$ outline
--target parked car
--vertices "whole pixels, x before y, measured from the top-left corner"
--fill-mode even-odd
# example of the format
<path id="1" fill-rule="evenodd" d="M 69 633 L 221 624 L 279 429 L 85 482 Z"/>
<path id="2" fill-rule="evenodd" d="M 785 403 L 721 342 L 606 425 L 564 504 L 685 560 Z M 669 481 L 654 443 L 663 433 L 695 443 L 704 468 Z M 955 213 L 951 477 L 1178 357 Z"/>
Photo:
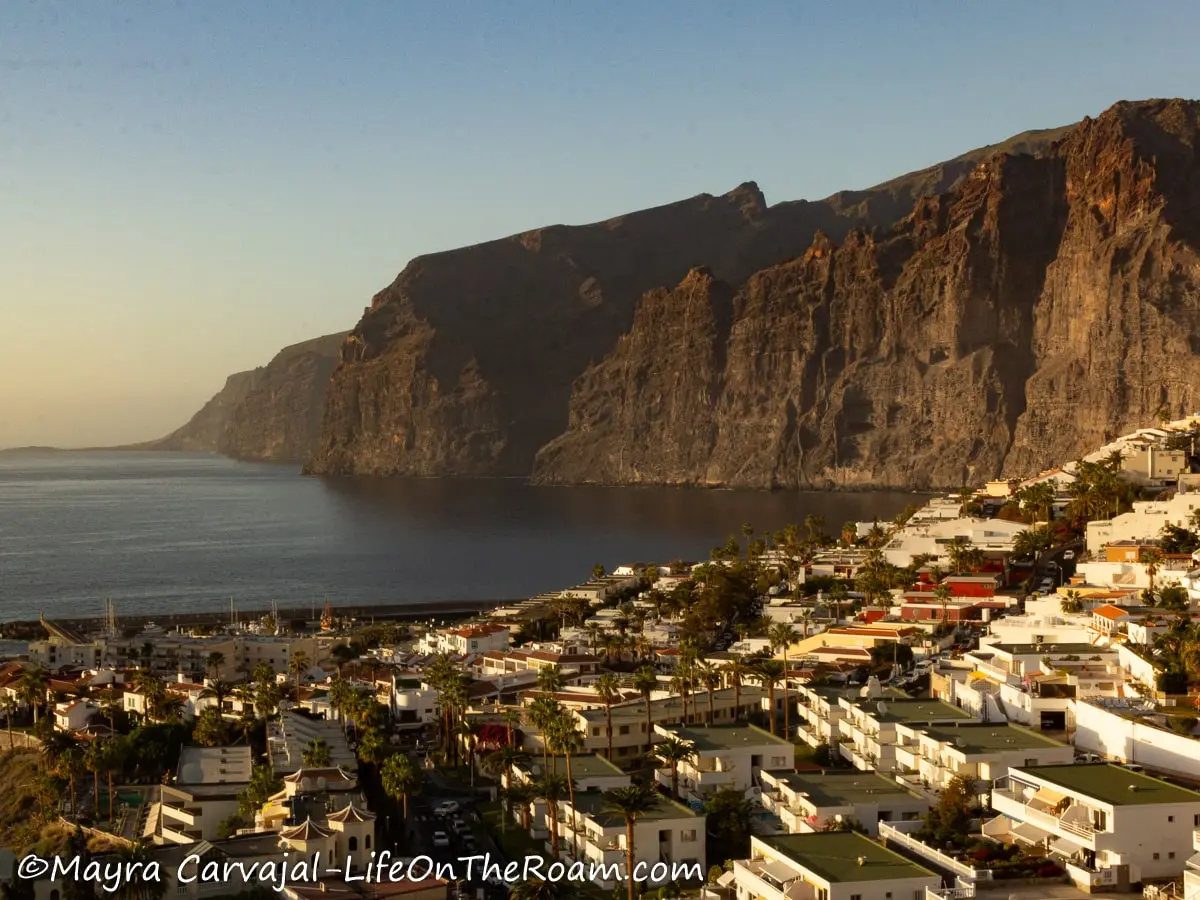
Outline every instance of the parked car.
<path id="1" fill-rule="evenodd" d="M 471 831 L 470 827 L 463 819 L 455 817 L 451 824 L 451 828 L 455 834 L 460 836 Z"/>
<path id="2" fill-rule="evenodd" d="M 1075 559 L 1075 552 L 1072 550 L 1066 550 L 1063 555 L 1063 559 L 1066 561 L 1070 561 Z"/>
<path id="3" fill-rule="evenodd" d="M 436 848 L 446 848 L 450 847 L 450 840 L 448 835 L 442 831 L 435 831 L 432 836 L 432 845 Z"/>
<path id="4" fill-rule="evenodd" d="M 457 801 L 447 800 L 438 804 L 433 811 L 435 816 L 444 817 L 459 812 L 460 806 Z"/>
<path id="5" fill-rule="evenodd" d="M 1143 766 L 1135 763 L 1126 763 L 1121 766 L 1132 772 L 1141 773 L 1145 771 Z"/>
<path id="6" fill-rule="evenodd" d="M 462 836 L 462 846 L 464 850 L 471 852 L 475 851 L 477 849 L 475 839 L 473 834 L 469 833 Z"/>

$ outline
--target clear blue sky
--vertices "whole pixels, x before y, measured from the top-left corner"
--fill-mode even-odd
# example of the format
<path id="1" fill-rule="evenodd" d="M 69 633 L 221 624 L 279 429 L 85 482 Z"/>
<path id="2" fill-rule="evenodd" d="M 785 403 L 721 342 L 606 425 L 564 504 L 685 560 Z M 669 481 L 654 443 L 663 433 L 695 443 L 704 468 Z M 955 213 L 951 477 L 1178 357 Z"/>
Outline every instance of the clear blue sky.
<path id="1" fill-rule="evenodd" d="M 0 444 L 90 444 L 151 438 L 174 427 L 220 387 L 226 374 L 264 363 L 285 344 L 353 326 L 365 305 L 413 256 L 553 223 L 580 223 L 756 180 L 772 203 L 869 185 L 1029 128 L 1054 126 L 1097 114 L 1117 99 L 1200 95 L 1200 11 L 1193 2 L 748 2 L 502 2 L 183 0 L 175 2 L 0 2 Z"/>

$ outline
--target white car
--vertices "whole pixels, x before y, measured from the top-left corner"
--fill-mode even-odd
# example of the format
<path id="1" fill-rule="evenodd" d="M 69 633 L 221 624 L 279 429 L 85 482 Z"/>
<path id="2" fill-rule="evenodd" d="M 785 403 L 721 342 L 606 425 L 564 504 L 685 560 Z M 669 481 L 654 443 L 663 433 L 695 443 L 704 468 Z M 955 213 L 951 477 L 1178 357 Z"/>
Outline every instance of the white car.
<path id="1" fill-rule="evenodd" d="M 432 836 L 432 845 L 436 848 L 448 848 L 450 845 L 450 840 L 447 834 L 442 831 L 435 831 Z"/>
<path id="2" fill-rule="evenodd" d="M 1066 550 L 1063 555 L 1063 559 L 1066 561 L 1071 561 L 1075 559 L 1075 552 L 1072 550 Z"/>
<path id="3" fill-rule="evenodd" d="M 439 804 L 433 810 L 434 816 L 442 817 L 450 815 L 458 812 L 460 808 L 458 801 L 448 800 Z"/>

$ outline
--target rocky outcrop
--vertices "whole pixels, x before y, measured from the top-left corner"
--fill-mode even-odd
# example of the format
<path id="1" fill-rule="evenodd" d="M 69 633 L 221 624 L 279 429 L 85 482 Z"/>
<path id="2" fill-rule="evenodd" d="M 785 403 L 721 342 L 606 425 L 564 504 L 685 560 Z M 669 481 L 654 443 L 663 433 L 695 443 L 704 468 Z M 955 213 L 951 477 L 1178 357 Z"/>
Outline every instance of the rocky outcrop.
<path id="1" fill-rule="evenodd" d="M 309 340 L 283 349 L 265 366 L 228 377 L 224 387 L 185 425 L 168 436 L 130 449 L 217 452 L 239 459 L 290 462 L 300 462 L 308 457 L 321 423 L 327 385 L 337 362 L 339 349 L 347 334 L 342 333 Z"/>
<path id="2" fill-rule="evenodd" d="M 375 297 L 345 346 L 331 383 L 321 435 L 306 470 L 312 473 L 398 475 L 529 475 L 539 450 L 566 430 L 573 387 L 591 364 L 604 358 L 631 327 L 643 293 L 679 283 L 694 266 L 706 266 L 713 279 L 739 285 L 755 272 L 802 254 L 819 230 L 838 241 L 859 225 L 888 227 L 911 210 L 911 198 L 957 185 L 987 148 L 866 191 L 840 194 L 819 202 L 797 201 L 768 208 L 759 187 L 750 182 L 721 197 L 706 195 L 584 227 L 553 226 L 476 246 L 414 259 L 390 286 Z M 673 463 L 639 464 L 640 471 L 684 480 L 684 459 L 696 459 L 696 447 L 685 448 L 681 436 L 680 455 Z M 1008 142 L 1025 149 L 1048 143 L 1054 132 L 1022 134 Z M 553 466 L 556 472 L 588 475 L 588 467 L 563 463 Z M 599 459 L 600 451 L 586 450 L 586 459 Z"/>
<path id="3" fill-rule="evenodd" d="M 918 200 L 910 215 L 889 230 L 855 230 L 836 243 L 822 235 L 796 260 L 763 269 L 738 287 L 730 313 L 725 288 L 694 272 L 672 291 L 646 295 L 630 330 L 605 359 L 588 368 L 573 387 L 568 428 L 539 453 L 535 475 L 545 482 L 657 482 L 772 487 L 843 485 L 951 486 L 1003 474 L 1021 474 L 1067 459 L 1160 416 L 1195 410 L 1200 376 L 1200 312 L 1198 104 L 1179 101 L 1123 103 L 1066 131 L 1035 157 L 1001 152 L 975 165 L 953 190 Z"/>

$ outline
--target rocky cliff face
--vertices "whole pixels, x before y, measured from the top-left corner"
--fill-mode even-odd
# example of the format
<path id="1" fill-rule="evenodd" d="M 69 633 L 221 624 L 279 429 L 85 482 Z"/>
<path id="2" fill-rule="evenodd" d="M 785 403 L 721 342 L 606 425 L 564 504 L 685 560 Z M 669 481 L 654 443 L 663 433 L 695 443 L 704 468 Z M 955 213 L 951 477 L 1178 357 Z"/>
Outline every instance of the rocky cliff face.
<path id="1" fill-rule="evenodd" d="M 660 482 L 752 486 L 863 485 L 948 486 L 998 475 L 1028 472 L 1095 447 L 1117 433 L 1196 407 L 1200 369 L 1199 169 L 1196 154 L 1199 104 L 1177 101 L 1123 103 L 1066 131 L 1035 157 L 1001 152 L 977 164 L 952 190 L 916 201 L 910 215 L 888 230 L 853 231 L 837 244 L 821 235 L 800 258 L 761 270 L 739 285 L 731 307 L 712 273 L 693 272 L 672 291 L 651 293 L 642 302 L 631 329 L 606 358 L 588 369 L 573 386 L 568 429 L 538 454 L 535 476 L 546 482 Z"/>
<path id="2" fill-rule="evenodd" d="M 697 265 L 725 284 L 740 284 L 758 270 L 801 255 L 819 230 L 838 241 L 858 225 L 888 227 L 911 210 L 912 198 L 955 185 L 991 150 L 987 148 L 866 191 L 840 194 L 823 201 L 783 203 L 769 209 L 758 187 L 750 182 L 719 198 L 707 195 L 588 226 L 554 226 L 480 245 L 416 259 L 373 301 L 346 344 L 331 383 L 323 428 L 307 469 L 310 473 L 408 475 L 529 475 L 539 450 L 567 430 L 573 386 L 593 362 L 603 359 L 633 326 L 632 342 L 651 347 L 658 338 L 641 336 L 633 320 L 642 294 L 677 283 Z M 703 454 L 692 438 L 681 436 L 674 461 L 636 462 L 648 480 L 685 480 Z M 560 462 L 540 470 L 550 478 L 597 478 L 589 464 Z M 1031 131 L 1005 143 L 1023 148 L 1043 146 L 1057 134 Z M 602 452 L 568 442 L 580 459 L 598 459 Z M 647 303 L 669 306 L 676 292 L 657 291 Z M 620 441 L 642 441 L 644 436 L 624 433 Z M 653 311 L 642 310 L 640 321 L 654 321 Z M 545 459 L 560 458 L 548 448 Z"/>
<path id="3" fill-rule="evenodd" d="M 327 384 L 337 363 L 339 349 L 347 334 L 343 333 L 318 338 L 288 347 L 281 351 L 265 366 L 229 377 L 224 388 L 207 403 L 186 425 L 160 440 L 140 445 L 135 449 L 216 452 L 240 459 L 300 462 L 307 458 L 321 424 Z"/>

